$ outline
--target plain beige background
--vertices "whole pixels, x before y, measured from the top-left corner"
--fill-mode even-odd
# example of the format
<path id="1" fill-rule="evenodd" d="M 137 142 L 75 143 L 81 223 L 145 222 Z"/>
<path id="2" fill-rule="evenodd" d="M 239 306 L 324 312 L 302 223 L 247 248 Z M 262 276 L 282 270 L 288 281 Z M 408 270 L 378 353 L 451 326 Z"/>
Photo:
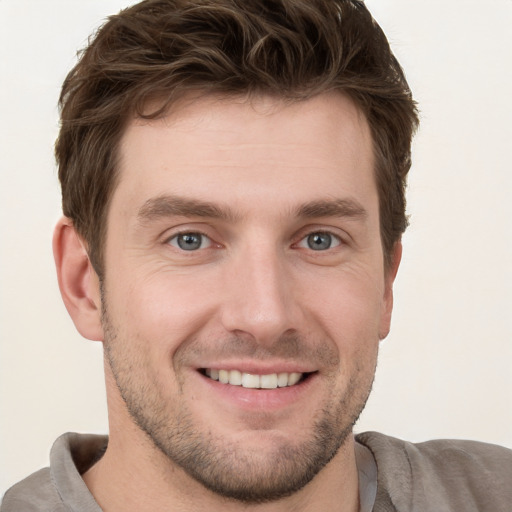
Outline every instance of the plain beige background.
<path id="1" fill-rule="evenodd" d="M 406 72 L 422 112 L 422 128 L 415 142 L 409 194 L 411 226 L 404 238 L 404 258 L 397 282 L 392 333 L 383 344 L 373 394 L 356 430 L 370 429 L 416 441 L 436 437 L 472 438 L 512 446 L 512 173 L 510 160 L 512 99 L 511 53 L 512 0 L 428 0 L 367 0 L 367 4 L 385 30 Z M 83 46 L 89 33 L 108 15 L 129 4 L 121 0 L 0 0 L 0 423 L 0 497 L 11 484 L 47 463 L 50 445 L 64 431 L 107 432 L 101 346 L 79 338 L 61 302 L 54 273 L 51 246 L 51 232 L 61 208 L 52 149 L 58 125 L 56 104 L 61 82 L 74 61 L 76 49 Z"/>

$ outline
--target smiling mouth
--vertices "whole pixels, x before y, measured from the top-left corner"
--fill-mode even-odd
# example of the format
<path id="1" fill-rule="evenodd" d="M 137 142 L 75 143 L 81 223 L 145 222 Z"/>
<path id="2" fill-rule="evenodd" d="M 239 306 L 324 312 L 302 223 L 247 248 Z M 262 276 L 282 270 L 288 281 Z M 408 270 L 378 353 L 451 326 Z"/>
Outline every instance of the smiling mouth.
<path id="1" fill-rule="evenodd" d="M 274 389 L 295 386 L 309 377 L 312 373 L 285 372 L 262 375 L 246 373 L 236 370 L 221 370 L 206 368 L 199 371 L 211 379 L 224 384 L 232 385 L 252 389 Z"/>

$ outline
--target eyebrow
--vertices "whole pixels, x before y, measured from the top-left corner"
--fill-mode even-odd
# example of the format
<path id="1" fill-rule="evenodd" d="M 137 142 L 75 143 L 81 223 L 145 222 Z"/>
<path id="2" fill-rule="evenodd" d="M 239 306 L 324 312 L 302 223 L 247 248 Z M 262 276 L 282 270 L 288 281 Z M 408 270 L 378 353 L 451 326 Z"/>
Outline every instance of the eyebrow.
<path id="1" fill-rule="evenodd" d="M 358 220 L 363 220 L 367 218 L 368 214 L 365 208 L 360 203 L 353 199 L 318 200 L 312 201 L 300 206 L 296 212 L 296 216 L 303 218 L 339 217 L 344 218 L 352 218 Z"/>
<path id="2" fill-rule="evenodd" d="M 140 208 L 137 215 L 139 222 L 144 223 L 168 217 L 177 216 L 207 218 L 218 219 L 234 223 L 242 217 L 228 207 L 222 207 L 210 202 L 170 195 L 163 195 L 148 199 Z M 313 218 L 330 217 L 351 218 L 364 220 L 367 216 L 367 212 L 360 203 L 352 199 L 330 199 L 326 200 L 314 200 L 301 205 L 294 211 L 295 217 L 311 219 Z"/>
<path id="3" fill-rule="evenodd" d="M 137 216 L 138 220 L 142 223 L 168 217 L 177 216 L 191 217 L 212 218 L 235 222 L 239 217 L 235 212 L 228 207 L 221 207 L 209 202 L 193 199 L 169 195 L 164 195 L 149 199 L 142 205 L 138 212 Z"/>

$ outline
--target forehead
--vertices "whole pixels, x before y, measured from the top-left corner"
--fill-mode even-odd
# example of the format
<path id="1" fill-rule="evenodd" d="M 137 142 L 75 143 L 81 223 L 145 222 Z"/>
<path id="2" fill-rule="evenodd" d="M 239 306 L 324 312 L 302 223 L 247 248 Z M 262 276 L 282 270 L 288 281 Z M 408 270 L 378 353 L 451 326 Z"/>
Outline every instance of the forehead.
<path id="1" fill-rule="evenodd" d="M 121 205 L 141 205 L 145 200 L 164 194 L 191 196 L 196 199 L 236 204 L 239 199 L 246 207 L 252 202 L 260 203 L 264 200 L 278 200 L 281 204 L 305 202 L 332 194 L 350 196 L 377 196 L 373 175 L 373 155 L 370 131 L 364 116 L 349 98 L 338 93 L 320 95 L 311 99 L 289 103 L 282 100 L 264 96 L 250 99 L 206 96 L 186 97 L 173 105 L 165 117 L 153 120 L 135 119 L 129 123 L 120 143 L 120 180 L 112 202 Z"/>

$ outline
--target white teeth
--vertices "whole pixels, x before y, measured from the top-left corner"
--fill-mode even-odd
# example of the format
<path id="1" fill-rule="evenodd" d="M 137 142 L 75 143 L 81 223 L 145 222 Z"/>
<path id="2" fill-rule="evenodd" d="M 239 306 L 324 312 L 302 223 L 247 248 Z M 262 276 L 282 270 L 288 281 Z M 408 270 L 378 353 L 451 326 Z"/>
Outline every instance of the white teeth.
<path id="1" fill-rule="evenodd" d="M 246 373 L 242 373 L 242 387 L 249 388 L 260 388 L 260 376 L 258 375 L 254 375 Z"/>
<path id="2" fill-rule="evenodd" d="M 237 370 L 233 370 L 229 372 L 230 376 L 229 377 L 229 384 L 234 385 L 238 385 L 238 386 L 242 385 L 243 380 L 242 379 L 242 373 Z"/>
<path id="3" fill-rule="evenodd" d="M 277 376 L 278 383 L 278 387 L 284 387 L 288 386 L 288 382 L 289 374 L 287 373 L 279 373 Z"/>
<path id="4" fill-rule="evenodd" d="M 237 370 L 218 370 L 209 368 L 204 370 L 207 376 L 224 384 L 228 384 L 253 389 L 275 389 L 279 387 L 288 387 L 296 384 L 302 379 L 303 374 L 298 372 L 286 373 L 286 372 L 261 375 L 243 373 Z"/>
<path id="5" fill-rule="evenodd" d="M 292 386 L 296 384 L 301 379 L 302 375 L 301 373 L 292 373 L 289 375 L 288 384 L 290 386 Z"/>
<path id="6" fill-rule="evenodd" d="M 260 384 L 261 388 L 266 389 L 273 389 L 277 388 L 278 381 L 277 374 L 272 374 L 268 375 L 262 375 L 260 378 Z"/>

